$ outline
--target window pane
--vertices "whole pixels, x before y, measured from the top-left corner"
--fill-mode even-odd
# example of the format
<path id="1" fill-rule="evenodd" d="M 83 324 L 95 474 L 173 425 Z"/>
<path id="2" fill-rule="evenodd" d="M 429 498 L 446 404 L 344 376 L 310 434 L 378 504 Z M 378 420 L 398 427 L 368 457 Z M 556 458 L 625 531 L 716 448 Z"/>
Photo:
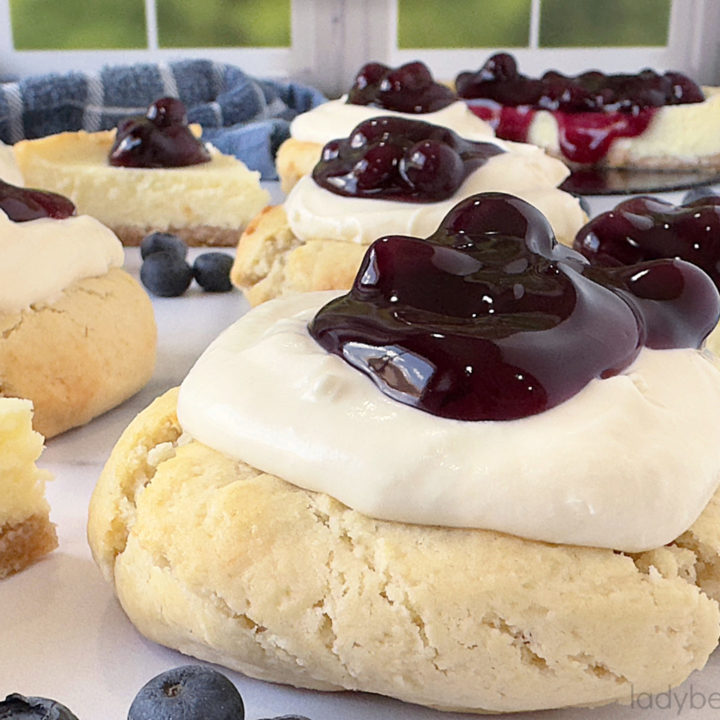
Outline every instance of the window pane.
<path id="1" fill-rule="evenodd" d="M 398 48 L 524 47 L 528 45 L 531 0 L 462 0 L 398 0 Z"/>
<path id="2" fill-rule="evenodd" d="M 665 46 L 667 42 L 671 0 L 574 0 L 541 0 L 540 45 L 547 47 L 610 46 Z"/>
<path id="3" fill-rule="evenodd" d="M 44 0 L 10 0 L 11 23 L 15 50 L 70 49 L 126 49 L 147 47 L 144 0 L 67 0 L 48 2 Z"/>
<path id="4" fill-rule="evenodd" d="M 191 3 L 186 0 L 156 0 L 159 43 L 160 47 L 244 47 L 248 46 L 275 47 L 288 47 L 290 43 L 290 0 L 205 0 Z"/>

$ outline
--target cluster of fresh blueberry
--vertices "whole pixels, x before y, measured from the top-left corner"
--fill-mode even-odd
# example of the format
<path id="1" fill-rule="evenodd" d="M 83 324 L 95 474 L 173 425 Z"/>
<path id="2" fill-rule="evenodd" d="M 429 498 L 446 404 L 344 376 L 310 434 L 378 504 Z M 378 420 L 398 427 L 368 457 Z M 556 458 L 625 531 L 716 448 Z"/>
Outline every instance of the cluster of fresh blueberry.
<path id="1" fill-rule="evenodd" d="M 570 112 L 621 112 L 634 113 L 644 108 L 684 103 L 703 102 L 703 92 L 697 84 L 685 75 L 675 72 L 659 74 L 649 68 L 637 74 L 617 74 L 607 75 L 598 71 L 589 71 L 576 76 L 567 76 L 556 71 L 549 71 L 537 79 L 520 74 L 514 58 L 507 53 L 496 53 L 476 72 L 463 72 L 455 79 L 458 96 L 469 99 L 486 98 L 508 106 L 525 106 Z"/>
<path id="2" fill-rule="evenodd" d="M 245 710 L 242 697 L 232 682 L 223 674 L 211 668 L 199 665 L 187 665 L 171 669 L 153 678 L 140 689 L 130 707 L 127 720 L 245 720 Z M 59 702 L 50 699 L 37 697 L 26 697 L 16 693 L 8 696 L 0 704 L 0 720 L 78 720 L 75 714 Z M 265 720 L 310 720 L 304 716 L 285 715 Z"/>
<path id="3" fill-rule="evenodd" d="M 186 261 L 188 248 L 185 242 L 175 234 L 161 232 L 154 232 L 145 237 L 140 246 L 143 262 L 140 272 L 141 281 L 150 292 L 160 297 L 174 297 L 182 295 L 188 288 L 194 278 L 206 292 L 227 292 L 232 290 L 229 274 L 234 259 L 225 252 L 207 252 L 197 256 L 192 266 Z"/>

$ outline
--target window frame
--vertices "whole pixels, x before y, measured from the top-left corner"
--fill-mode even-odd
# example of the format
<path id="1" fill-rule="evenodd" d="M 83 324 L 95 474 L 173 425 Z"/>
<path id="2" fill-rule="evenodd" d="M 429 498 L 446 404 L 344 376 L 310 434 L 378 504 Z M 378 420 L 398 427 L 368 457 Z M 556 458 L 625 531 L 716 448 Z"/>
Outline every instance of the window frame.
<path id="1" fill-rule="evenodd" d="M 144 49 L 96 50 L 14 50 L 10 17 L 10 0 L 0 0 L 0 76 L 18 76 L 74 70 L 99 70 L 103 65 L 172 60 L 183 58 L 199 57 L 237 65 L 250 74 L 260 77 L 289 78 L 314 85 L 333 97 L 348 89 L 358 68 L 370 58 L 393 66 L 417 59 L 425 61 L 438 78 L 451 82 L 460 70 L 476 70 L 495 48 L 449 49 L 398 49 L 397 44 L 397 0 L 291 0 L 291 45 L 284 48 L 159 48 L 157 40 L 157 18 L 154 0 L 145 0 L 148 47 Z M 668 44 L 664 47 L 574 48 L 540 48 L 537 41 L 541 0 L 531 0 L 530 34 L 527 48 L 506 48 L 517 57 L 520 68 L 533 75 L 552 68 L 571 74 L 598 66 L 607 72 L 633 72 L 644 67 L 681 70 L 703 84 L 720 84 L 720 45 L 715 41 L 720 29 L 720 4 L 715 0 L 672 0 Z"/>

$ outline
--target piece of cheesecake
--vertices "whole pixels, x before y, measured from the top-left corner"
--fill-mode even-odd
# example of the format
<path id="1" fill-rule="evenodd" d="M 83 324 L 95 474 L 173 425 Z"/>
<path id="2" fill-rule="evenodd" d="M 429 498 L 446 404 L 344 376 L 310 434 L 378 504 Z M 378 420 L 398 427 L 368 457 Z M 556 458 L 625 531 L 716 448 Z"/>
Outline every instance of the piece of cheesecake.
<path id="1" fill-rule="evenodd" d="M 28 400 L 13 398 L 0 398 L 0 579 L 19 571 L 57 547 L 57 538 L 54 525 L 49 521 L 49 505 L 45 498 L 45 483 L 50 477 L 49 472 L 38 469 L 35 463 L 43 450 L 43 437 L 32 429 L 32 403 Z"/>

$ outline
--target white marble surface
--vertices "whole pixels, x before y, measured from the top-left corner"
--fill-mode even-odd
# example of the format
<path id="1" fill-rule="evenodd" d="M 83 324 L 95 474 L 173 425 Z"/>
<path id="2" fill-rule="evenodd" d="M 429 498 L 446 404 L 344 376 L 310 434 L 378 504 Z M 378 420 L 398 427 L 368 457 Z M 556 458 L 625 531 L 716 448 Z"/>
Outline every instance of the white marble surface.
<path id="1" fill-rule="evenodd" d="M 193 660 L 147 641 L 130 624 L 91 560 L 85 536 L 87 506 L 93 486 L 118 435 L 136 413 L 164 390 L 177 384 L 210 340 L 248 308 L 240 293 L 211 295 L 194 288 L 181 298 L 153 300 L 159 328 L 159 355 L 157 369 L 151 383 L 133 399 L 90 424 L 49 441 L 39 464 L 55 473 L 48 490 L 53 519 L 58 527 L 60 546 L 54 553 L 24 572 L 0 582 L 0 698 L 12 692 L 56 698 L 71 708 L 81 720 L 122 720 L 137 690 L 152 676 L 168 668 Z M 243 694 L 248 720 L 298 712 L 315 720 L 380 720 L 434 720 L 473 717 L 442 713 L 360 693 L 327 694 L 293 689 L 252 680 L 235 673 L 226 672 Z M 549 711 L 542 714 L 543 720 L 606 720 L 610 718 L 715 718 L 720 707 L 720 654 L 716 653 L 704 670 L 695 674 L 671 695 L 639 696 L 634 707 L 611 706 L 594 710 Z M 127 268 L 136 275 L 140 264 L 138 250 L 127 250 Z M 612 200 L 605 198 L 591 203 L 595 210 L 605 209 Z M 541 717 L 527 713 L 517 718 Z"/>

